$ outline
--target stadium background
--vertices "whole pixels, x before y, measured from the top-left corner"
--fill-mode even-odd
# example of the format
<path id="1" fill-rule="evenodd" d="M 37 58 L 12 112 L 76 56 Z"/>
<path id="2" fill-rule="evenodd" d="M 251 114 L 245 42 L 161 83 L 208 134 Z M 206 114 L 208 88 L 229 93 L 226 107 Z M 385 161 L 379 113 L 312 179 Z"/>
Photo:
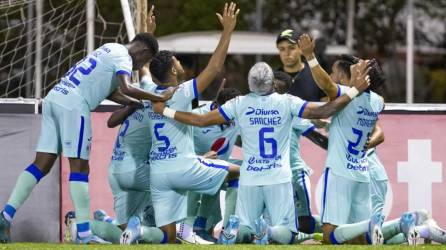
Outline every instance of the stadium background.
<path id="1" fill-rule="evenodd" d="M 23 1 L 15 0 L 0 3 L 0 147 L 1 170 L 0 181 L 0 204 L 5 202 L 19 173 L 31 161 L 40 127 L 39 102 L 35 84 L 40 69 L 42 86 L 40 96 L 44 96 L 71 65 L 84 56 L 88 50 L 86 40 L 87 27 L 86 1 L 43 1 L 41 42 L 42 46 L 40 68 L 36 63 L 37 18 L 35 13 L 29 17 L 29 8 L 34 11 L 40 0 Z M 446 163 L 444 130 L 446 106 L 441 104 L 423 105 L 419 103 L 444 103 L 446 99 L 446 26 L 446 3 L 442 1 L 413 1 L 414 20 L 414 102 L 419 104 L 407 105 L 388 105 L 381 121 L 386 137 L 385 143 L 378 148 L 380 157 L 388 171 L 391 187 L 388 211 L 391 219 L 407 209 L 425 208 L 431 211 L 442 227 L 446 227 L 446 214 L 442 213 L 446 207 L 442 191 L 446 189 L 443 167 Z M 301 0 L 253 1 L 237 1 L 243 12 L 236 30 L 268 32 L 273 35 L 290 26 L 298 30 L 319 34 L 322 48 L 326 45 L 327 49 L 341 47 L 361 57 L 375 57 L 381 62 L 388 77 L 386 86 L 382 93 L 388 103 L 406 102 L 406 29 L 409 1 L 352 1 L 305 1 Z M 19 212 L 14 224 L 13 241 L 57 241 L 61 238 L 63 216 L 66 211 L 72 209 L 67 190 L 68 169 L 66 160 L 62 158 L 60 172 L 57 165 L 49 176 L 45 178 Z M 222 6 L 223 1 L 186 0 L 182 1 L 149 1 L 149 5 L 154 3 L 156 7 L 158 37 L 183 32 L 219 30 L 214 13 Z M 116 134 L 116 130 L 105 128 L 109 112 L 94 112 L 93 117 L 93 127 L 94 135 L 91 162 L 91 209 L 103 208 L 112 215 L 112 198 L 107 179 L 107 167 Z M 120 1 L 97 0 L 94 6 L 94 45 L 115 41 L 124 43 L 128 40 Z M 279 64 L 278 56 L 269 54 L 263 55 L 249 55 L 239 53 L 228 56 L 225 71 L 210 90 L 203 94 L 203 99 L 212 99 L 222 76 L 228 78 L 227 85 L 236 87 L 246 93 L 247 87 L 245 79 L 250 66 L 257 60 L 265 60 L 276 68 Z M 312 177 L 313 204 L 317 203 L 316 187 L 324 165 L 325 153 L 304 139 L 302 143 L 303 157 L 314 170 Z M 180 56 L 191 76 L 204 67 L 209 55 L 191 53 Z M 349 11 L 353 2 L 354 17 L 353 40 L 349 41 L 347 31 Z M 327 66 L 336 58 L 331 53 L 323 57 Z M 111 111 L 114 105 L 103 105 L 99 111 Z M 131 12 L 135 13 L 136 1 L 129 1 Z M 48 225 L 44 231 L 39 229 L 41 225 Z M 234 156 L 239 157 L 241 152 L 235 151 Z M 317 207 L 313 205 L 313 211 L 317 213 Z"/>

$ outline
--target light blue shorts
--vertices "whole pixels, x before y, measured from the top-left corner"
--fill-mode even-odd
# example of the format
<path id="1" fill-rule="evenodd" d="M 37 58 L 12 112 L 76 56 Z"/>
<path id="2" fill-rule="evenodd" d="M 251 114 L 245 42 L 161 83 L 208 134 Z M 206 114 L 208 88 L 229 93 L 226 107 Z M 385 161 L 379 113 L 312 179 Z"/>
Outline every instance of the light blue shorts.
<path id="1" fill-rule="evenodd" d="M 341 225 L 359 222 L 371 218 L 370 195 L 370 184 L 368 183 L 355 181 L 339 176 L 333 174 L 329 168 L 326 168 L 324 172 L 324 186 L 322 198 L 322 202 L 323 206 L 322 211 L 322 223 L 326 223 L 338 226 Z"/>
<path id="2" fill-rule="evenodd" d="M 75 106 L 72 108 L 68 108 L 51 101 L 52 100 L 45 100 L 43 104 L 42 117 L 42 123 L 40 135 L 37 146 L 36 151 L 55 154 L 59 155 L 62 151 L 65 157 L 72 158 L 79 158 L 88 160 L 91 146 L 92 134 L 90 112 L 87 105 L 83 106 Z"/>
<path id="3" fill-rule="evenodd" d="M 298 224 L 297 218 L 295 215 L 295 211 L 293 199 L 293 190 L 291 182 L 278 184 L 261 186 L 253 186 L 239 185 L 236 207 L 236 214 L 240 219 L 240 225 L 247 226 L 252 230 L 255 230 L 255 220 L 263 214 L 265 209 L 268 211 L 269 222 L 271 226 L 286 225 L 293 232 L 297 232 Z"/>
<path id="4" fill-rule="evenodd" d="M 292 172 L 293 176 L 292 177 L 292 182 L 294 194 L 294 199 L 297 215 L 298 217 L 303 216 L 312 216 L 310 203 L 311 201 L 311 184 L 308 172 L 304 169 L 299 169 Z"/>
<path id="5" fill-rule="evenodd" d="M 131 216 L 138 216 L 144 225 L 149 226 L 155 226 L 154 217 L 154 210 L 152 204 L 150 189 L 150 165 L 143 163 L 135 169 L 124 172 L 112 172 L 113 166 L 109 166 L 109 181 L 113 195 L 114 201 L 114 208 L 118 225 L 126 224 Z"/>
<path id="6" fill-rule="evenodd" d="M 228 173 L 229 162 L 219 160 L 214 160 L 198 158 L 195 162 L 193 167 L 187 169 L 166 173 L 152 173 L 150 176 L 152 199 L 155 212 L 155 219 L 157 228 L 186 218 L 187 212 L 187 191 L 191 191 L 199 193 L 212 195 L 219 191 Z"/>

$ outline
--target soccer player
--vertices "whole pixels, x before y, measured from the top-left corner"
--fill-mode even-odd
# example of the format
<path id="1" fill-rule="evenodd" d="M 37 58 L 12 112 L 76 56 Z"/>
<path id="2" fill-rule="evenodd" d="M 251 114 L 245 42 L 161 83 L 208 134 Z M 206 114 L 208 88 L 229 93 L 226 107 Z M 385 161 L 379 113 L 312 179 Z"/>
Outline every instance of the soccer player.
<path id="1" fill-rule="evenodd" d="M 194 147 L 197 155 L 209 155 L 211 152 L 215 158 L 227 161 L 231 161 L 230 156 L 239 134 L 239 130 L 234 122 L 230 122 L 226 124 L 216 125 L 202 128 L 196 127 L 193 128 L 194 138 Z M 198 209 L 193 209 L 200 198 L 198 195 L 189 192 L 188 197 L 188 218 L 185 223 L 193 223 L 194 231 L 201 237 L 206 240 L 215 242 L 215 239 L 206 231 L 208 218 L 218 217 L 217 223 L 220 219 L 219 192 L 212 196 L 208 195 L 201 195 L 201 203 Z M 217 95 L 216 100 L 196 108 L 192 112 L 200 114 L 204 114 L 218 108 L 224 104 L 229 100 L 241 95 L 240 91 L 234 88 L 224 88 L 224 80 Z M 223 221 L 223 227 L 227 224 L 229 216 L 235 212 L 235 203 L 237 194 L 238 180 L 232 180 L 228 185 L 226 189 L 225 206 L 225 211 Z"/>
<path id="2" fill-rule="evenodd" d="M 44 99 L 42 126 L 35 159 L 19 177 L 8 201 L 0 215 L 0 242 L 10 242 L 10 224 L 16 212 L 27 198 L 39 181 L 49 172 L 57 158 L 61 153 L 69 159 L 71 173 L 69 179 L 70 194 L 75 210 L 77 221 L 78 243 L 97 242 L 101 240 L 91 234 L 89 222 L 89 213 L 90 205 L 89 201 L 88 182 L 89 165 L 88 161 L 92 137 L 90 113 L 106 98 L 125 105 L 140 107 L 142 103 L 135 99 L 156 100 L 168 100 L 174 92 L 170 90 L 162 95 L 153 94 L 131 86 L 131 71 L 139 69 L 150 60 L 158 50 L 158 44 L 156 39 L 151 33 L 139 33 L 129 44 L 107 43 L 92 52 L 70 69 Z"/>
<path id="3" fill-rule="evenodd" d="M 383 240 L 381 228 L 384 218 L 380 213 L 371 216 L 370 201 L 370 180 L 365 146 L 375 126 L 379 113 L 384 109 L 384 101 L 380 96 L 368 89 L 365 93 L 361 94 L 349 105 L 333 117 L 330 125 L 329 144 L 328 153 L 324 175 L 323 209 L 322 215 L 323 229 L 323 243 L 339 244 L 366 234 L 367 241 L 372 244 L 382 244 Z M 308 62 L 315 80 L 319 87 L 333 100 L 343 93 L 348 87 L 336 83 L 319 65 L 314 55 L 314 43 L 308 35 L 304 34 L 298 39 L 298 44 Z M 377 87 L 383 83 L 384 79 L 375 61 L 371 60 L 370 80 L 373 87 Z M 348 75 L 346 85 L 350 85 L 355 76 Z M 332 77 L 337 74 L 338 64 L 334 63 Z"/>
<path id="4" fill-rule="evenodd" d="M 362 92 L 369 86 L 367 74 L 368 70 L 366 62 L 362 61 L 353 68 L 354 82 L 353 87 L 337 99 L 321 106 L 314 103 L 309 103 L 291 95 L 282 95 L 274 93 L 273 82 L 274 77 L 272 69 L 265 63 L 261 62 L 254 65 L 249 72 L 248 79 L 250 94 L 233 99 L 217 109 L 202 115 L 181 111 L 177 111 L 165 106 L 165 103 L 153 103 L 154 110 L 158 113 L 186 124 L 203 127 L 218 124 L 223 124 L 233 119 L 240 128 L 243 145 L 243 162 L 240 174 L 240 182 L 237 199 L 236 214 L 240 219 L 240 228 L 236 236 L 231 234 L 236 232 L 237 221 L 224 233 L 225 237 L 237 237 L 237 242 L 243 242 L 248 243 L 254 241 L 258 244 L 266 244 L 268 239 L 283 244 L 287 244 L 292 242 L 297 231 L 297 223 L 293 201 L 293 194 L 291 181 L 290 156 L 289 150 L 290 144 L 291 123 L 294 116 L 317 119 L 329 117 L 347 105 L 357 94 Z M 271 226 L 267 226 L 265 220 L 260 217 L 266 207 L 271 217 Z"/>
<path id="5" fill-rule="evenodd" d="M 315 130 L 316 126 L 310 120 L 294 117 L 292 124 L 292 131 L 290 139 L 290 160 L 292 175 L 292 181 L 294 193 L 295 204 L 299 222 L 299 231 L 307 234 L 320 233 L 322 232 L 322 226 L 319 216 L 312 215 L 310 203 L 311 197 L 311 185 L 309 176 L 312 170 L 305 162 L 302 158 L 300 152 L 300 140 L 301 136 L 305 136 L 317 145 L 326 150 L 328 147 L 328 138 Z M 274 87 L 277 93 L 282 94 L 287 93 L 290 85 L 291 85 L 291 77 L 286 73 L 279 71 L 274 71 Z"/>
<path id="6" fill-rule="evenodd" d="M 175 223 L 183 220 L 186 216 L 186 195 L 187 191 L 211 194 L 215 194 L 226 179 L 238 178 L 239 167 L 220 160 L 210 160 L 199 157 L 194 153 L 192 127 L 168 119 L 150 111 L 150 130 L 153 135 L 150 156 L 150 179 L 152 200 L 155 213 L 155 222 L 167 235 L 168 243 L 175 243 L 176 235 Z M 211 57 L 207 66 L 196 78 L 180 84 L 178 89 L 167 104 L 172 107 L 184 109 L 191 111 L 191 101 L 208 86 L 222 68 L 225 60 L 231 36 L 234 29 L 239 11 L 234 3 L 226 4 L 222 14 L 217 14 L 219 21 L 223 27 L 223 31 L 216 49 Z M 169 51 L 160 51 L 152 60 L 150 64 L 150 71 L 155 82 L 158 86 L 156 91 L 162 92 L 169 86 L 178 86 L 177 71 L 173 65 L 173 53 Z M 133 225 L 129 224 L 126 230 L 136 232 L 140 230 L 139 225 Z M 131 243 L 136 239 L 130 239 Z"/>
<path id="7" fill-rule="evenodd" d="M 283 72 L 289 75 L 292 80 L 289 90 L 289 94 L 300 97 L 301 99 L 309 101 L 319 101 L 325 97 L 324 92 L 319 89 L 314 80 L 307 62 L 302 60 L 302 53 L 297 45 L 298 34 L 299 33 L 292 29 L 286 29 L 279 34 L 276 40 L 276 46 L 278 50 L 282 66 L 277 69 L 277 71 Z"/>

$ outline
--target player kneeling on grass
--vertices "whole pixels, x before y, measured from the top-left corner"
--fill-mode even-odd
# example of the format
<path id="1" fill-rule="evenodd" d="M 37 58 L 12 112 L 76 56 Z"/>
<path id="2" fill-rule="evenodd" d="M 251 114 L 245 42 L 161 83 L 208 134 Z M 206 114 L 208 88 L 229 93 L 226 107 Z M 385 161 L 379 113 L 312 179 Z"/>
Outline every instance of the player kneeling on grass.
<path id="1" fill-rule="evenodd" d="M 77 238 L 79 243 L 102 242 L 100 238 L 91 234 L 89 219 L 90 201 L 88 188 L 89 158 L 92 136 L 90 112 L 96 108 L 106 98 L 121 104 L 140 107 L 143 105 L 136 99 L 155 100 L 167 100 L 172 96 L 173 91 L 166 92 L 162 95 L 152 94 L 131 86 L 130 81 L 131 71 L 139 69 L 150 60 L 158 50 L 158 44 L 156 39 L 151 33 L 139 33 L 129 44 L 107 43 L 92 52 L 70 69 L 44 99 L 42 126 L 34 162 L 20 175 L 8 201 L 0 215 L 0 242 L 10 242 L 10 224 L 16 212 L 28 197 L 36 185 L 51 169 L 58 156 L 63 152 L 64 156 L 68 157 L 71 172 L 69 179 L 70 194 L 77 216 Z"/>
<path id="2" fill-rule="evenodd" d="M 236 209 L 236 217 L 229 218 L 229 227 L 225 228 L 223 233 L 227 243 L 234 243 L 236 238 L 238 243 L 249 243 L 266 244 L 270 240 L 283 244 L 292 243 L 298 228 L 293 201 L 293 196 L 289 155 L 291 124 L 293 116 L 316 119 L 327 118 L 333 115 L 344 107 L 369 86 L 367 74 L 368 70 L 366 62 L 362 61 L 352 69 L 355 81 L 352 88 L 335 100 L 323 105 L 304 101 L 297 97 L 274 93 L 273 84 L 273 70 L 265 63 L 258 63 L 251 68 L 248 77 L 249 86 L 251 93 L 245 96 L 238 97 L 228 102 L 215 110 L 202 115 L 174 110 L 162 103 L 153 103 L 153 107 L 156 112 L 180 122 L 201 127 L 224 123 L 233 120 L 239 125 L 243 144 L 243 164 L 241 168 L 239 188 Z M 271 226 L 267 226 L 265 220 L 260 217 L 266 207 L 271 217 Z"/>

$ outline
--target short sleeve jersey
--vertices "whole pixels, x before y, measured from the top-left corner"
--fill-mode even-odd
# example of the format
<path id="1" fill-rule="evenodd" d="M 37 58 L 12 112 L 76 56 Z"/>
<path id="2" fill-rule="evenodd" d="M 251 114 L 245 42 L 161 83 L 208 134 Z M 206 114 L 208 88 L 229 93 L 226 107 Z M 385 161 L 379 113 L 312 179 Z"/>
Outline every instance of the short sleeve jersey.
<path id="1" fill-rule="evenodd" d="M 216 152 L 219 159 L 225 160 L 229 159 L 239 133 L 234 121 L 230 121 L 228 124 L 214 125 L 206 127 L 193 127 L 194 137 L 194 141 L 195 151 L 197 155 L 202 155 L 212 150 Z M 213 103 L 209 103 L 201 107 L 194 109 L 193 112 L 199 114 L 203 114 L 207 113 L 211 111 L 215 108 Z"/>
<path id="2" fill-rule="evenodd" d="M 153 135 L 152 140 L 152 146 L 150 156 L 151 173 L 166 173 L 192 167 L 197 159 L 194 148 L 193 137 L 193 130 L 192 126 L 181 123 L 151 111 L 149 112 L 150 122 L 150 130 Z M 191 112 L 192 108 L 191 101 L 198 97 L 198 93 L 196 80 L 192 79 L 181 84 L 174 94 L 171 99 L 166 102 L 166 106 L 176 110 Z M 165 89 L 158 87 L 155 92 L 161 92 Z"/>
<path id="3" fill-rule="evenodd" d="M 290 139 L 290 159 L 291 167 L 292 171 L 301 170 L 299 169 L 309 170 L 309 168 L 303 159 L 300 152 L 300 140 L 301 136 L 307 134 L 315 129 L 315 126 L 307 119 L 303 119 L 298 117 L 294 117 L 292 123 L 292 129 Z"/>
<path id="4" fill-rule="evenodd" d="M 372 131 L 376 123 L 379 113 L 384 109 L 384 103 L 382 98 L 374 92 L 369 91 L 363 93 L 355 98 L 343 109 L 333 116 L 329 129 L 329 139 L 328 154 L 326 163 L 326 167 L 330 168 L 334 174 L 359 182 L 369 182 L 369 170 L 365 147 L 366 142 Z M 346 92 L 349 87 L 338 85 L 338 96 Z"/>
<path id="5" fill-rule="evenodd" d="M 301 116 L 307 103 L 301 99 L 287 94 L 283 95 L 275 93 L 269 95 L 261 96 L 251 93 L 250 94 L 232 99 L 219 108 L 221 115 L 228 121 L 234 120 L 240 128 L 241 137 L 243 142 L 243 162 L 240 172 L 240 185 L 270 185 L 283 183 L 291 181 L 290 156 L 290 137 L 292 120 L 294 116 Z"/>
<path id="6" fill-rule="evenodd" d="M 107 43 L 92 52 L 74 66 L 63 76 L 61 80 L 51 91 L 51 100 L 60 102 L 66 105 L 70 103 L 71 99 L 73 106 L 77 104 L 76 99 L 81 98 L 87 103 L 90 110 L 93 110 L 118 87 L 117 74 L 126 74 L 131 76 L 132 64 L 132 60 L 125 46 L 117 43 Z"/>

